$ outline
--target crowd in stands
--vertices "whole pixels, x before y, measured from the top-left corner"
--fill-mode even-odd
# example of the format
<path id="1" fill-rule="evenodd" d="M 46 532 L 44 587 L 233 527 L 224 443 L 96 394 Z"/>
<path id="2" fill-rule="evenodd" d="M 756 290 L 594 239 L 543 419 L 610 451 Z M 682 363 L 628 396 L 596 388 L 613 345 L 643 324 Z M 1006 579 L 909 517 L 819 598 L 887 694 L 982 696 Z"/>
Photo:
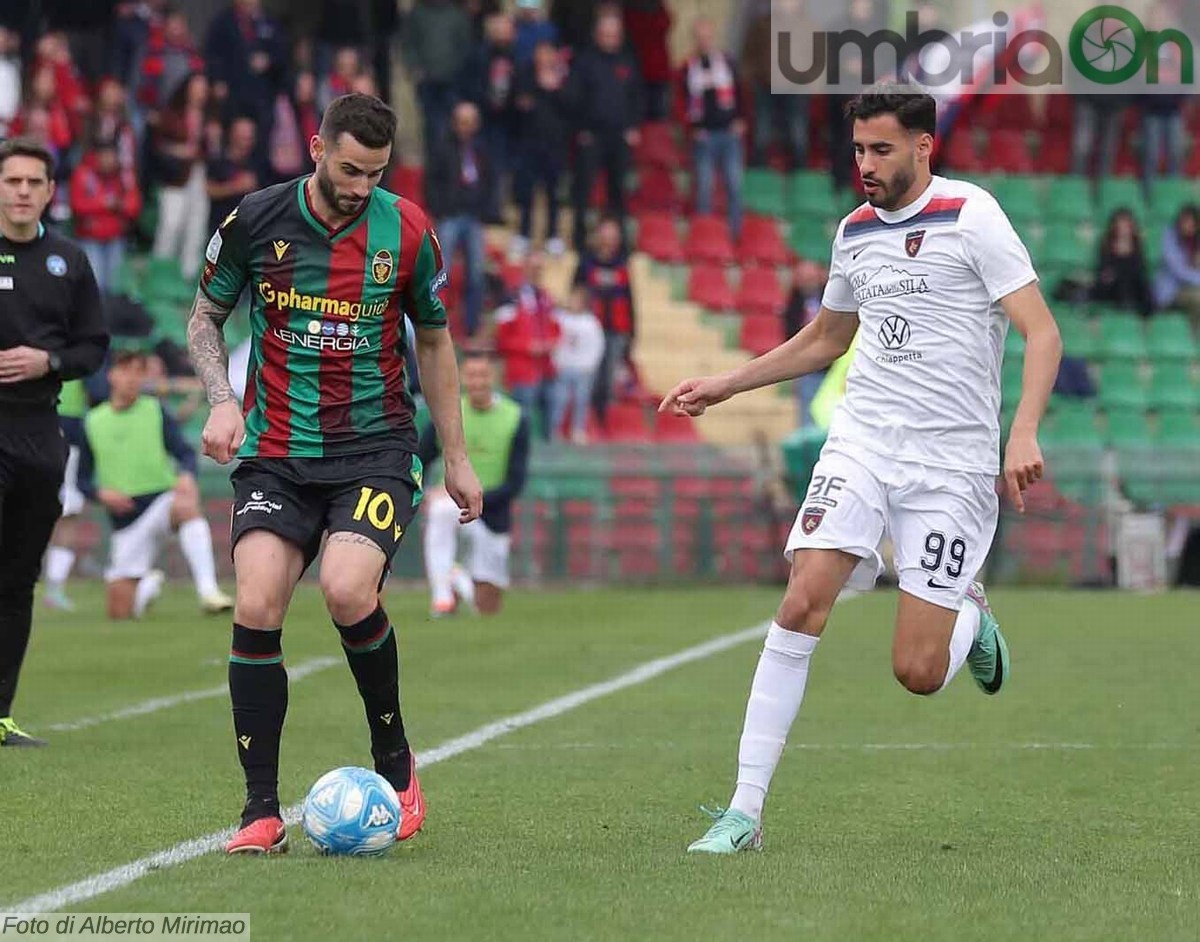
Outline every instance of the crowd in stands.
<path id="1" fill-rule="evenodd" d="M 842 98 L 771 94 L 770 0 L 735 5 L 735 22 L 693 21 L 688 54 L 674 60 L 667 44 L 674 17 L 665 1 L 417 0 L 402 14 L 392 0 L 328 0 L 297 6 L 269 0 L 232 0 L 202 24 L 165 0 L 38 4 L 16 0 L 0 9 L 0 136 L 27 134 L 47 144 L 58 157 L 60 190 L 51 214 L 82 242 L 105 291 L 120 292 L 127 251 L 137 247 L 193 284 L 206 236 L 248 192 L 309 170 L 308 142 L 328 101 L 351 90 L 390 97 L 398 75 L 412 81 L 425 151 L 398 155 L 397 163 L 423 163 L 423 172 L 393 177 L 393 185 L 429 208 L 461 294 L 455 318 L 465 340 L 492 345 L 504 361 L 509 391 L 544 417 L 539 434 L 583 441 L 618 397 L 639 388 L 630 353 L 637 333 L 629 251 L 661 240 L 654 258 L 692 265 L 689 282 L 706 306 L 747 311 L 741 344 L 752 353 L 789 335 L 810 319 L 820 298 L 831 223 L 855 200 L 856 175 Z M 1045 170 L 1097 176 L 1133 169 L 1148 190 L 1156 179 L 1200 167 L 1186 143 L 1196 103 L 1171 95 L 1148 99 L 1001 96 L 974 102 L 938 149 L 938 165 L 954 175 Z M 1116 206 L 1096 241 L 1094 275 L 1075 290 L 1092 300 L 1148 316 L 1162 307 L 1185 308 L 1200 325 L 1200 211 L 1189 203 L 1161 233 L 1144 234 L 1142 213 Z M 579 257 L 570 298 L 550 298 L 541 283 L 544 256 L 559 259 L 571 247 Z M 759 178 L 793 176 L 791 205 L 747 200 L 747 168 Z M 853 0 L 841 25 L 869 30 L 882 23 L 884 3 Z M 486 226 L 509 224 L 506 259 L 487 250 Z M 1171 3 L 1158 3 L 1153 28 L 1171 26 Z M 828 175 L 829 192 L 808 185 L 814 173 Z M 1180 67 L 1164 43 L 1163 74 Z M 817 379 L 802 384 L 801 401 L 810 401 Z M 688 217 L 687 242 L 676 234 L 680 216 Z M 1141 142 L 1130 168 L 1129 138 Z M 742 266 L 736 290 L 726 276 Z M 587 401 L 596 422 L 578 416 Z"/>

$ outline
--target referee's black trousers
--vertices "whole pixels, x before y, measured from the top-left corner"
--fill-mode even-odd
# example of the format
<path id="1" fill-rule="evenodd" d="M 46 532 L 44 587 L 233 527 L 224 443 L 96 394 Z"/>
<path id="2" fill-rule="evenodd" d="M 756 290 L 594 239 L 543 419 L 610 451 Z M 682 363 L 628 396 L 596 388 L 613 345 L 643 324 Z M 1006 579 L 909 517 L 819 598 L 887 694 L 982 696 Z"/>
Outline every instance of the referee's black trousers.
<path id="1" fill-rule="evenodd" d="M 63 480 L 68 447 L 60 431 L 57 416 L 52 410 L 32 414 L 0 415 L 0 717 L 10 716 L 20 670 L 30 637 L 34 590 L 47 544 L 60 513 L 59 490 Z"/>

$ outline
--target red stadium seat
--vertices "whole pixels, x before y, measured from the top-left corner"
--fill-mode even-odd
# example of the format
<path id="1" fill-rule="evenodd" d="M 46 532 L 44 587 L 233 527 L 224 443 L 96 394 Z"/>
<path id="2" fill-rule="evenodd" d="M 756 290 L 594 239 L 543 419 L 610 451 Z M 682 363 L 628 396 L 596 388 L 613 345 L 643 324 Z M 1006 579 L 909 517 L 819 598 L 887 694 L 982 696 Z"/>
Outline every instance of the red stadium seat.
<path id="1" fill-rule="evenodd" d="M 784 339 L 781 316 L 755 316 L 742 319 L 740 335 L 740 346 L 754 355 L 762 355 L 782 343 Z"/>
<path id="2" fill-rule="evenodd" d="M 775 267 L 744 269 L 740 285 L 735 298 L 735 307 L 742 314 L 748 316 L 764 316 L 779 315 L 785 302 L 785 297 Z"/>
<path id="3" fill-rule="evenodd" d="M 689 417 L 680 417 L 668 414 L 655 412 L 655 416 L 653 436 L 656 442 L 671 443 L 694 443 L 700 440 L 694 420 Z"/>
<path id="4" fill-rule="evenodd" d="M 1041 136 L 1041 145 L 1038 152 L 1037 165 L 1040 171 L 1057 174 L 1065 174 L 1070 173 L 1072 160 L 1071 143 L 1069 136 L 1062 134 L 1049 132 Z M 1054 97 L 1066 97 L 1064 96 L 1050 96 Z"/>
<path id="5" fill-rule="evenodd" d="M 726 269 L 712 265 L 700 264 L 691 269 L 688 282 L 688 298 L 709 310 L 720 311 L 734 310 L 736 303 L 736 296 L 728 281 Z"/>
<path id="6" fill-rule="evenodd" d="M 951 133 L 943 155 L 943 159 L 948 167 L 965 172 L 979 172 L 982 168 L 981 163 L 975 149 L 975 143 L 969 128 L 961 126 L 956 132 Z"/>
<path id="7" fill-rule="evenodd" d="M 638 218 L 637 248 L 657 260 L 674 263 L 682 262 L 686 256 L 676 228 L 674 215 L 667 213 L 648 213 Z"/>
<path id="8" fill-rule="evenodd" d="M 640 127 L 641 139 L 638 146 L 634 151 L 634 161 L 637 167 L 644 168 L 653 166 L 672 170 L 687 165 L 687 152 L 680 146 L 675 134 L 675 126 L 670 122 L 649 122 Z"/>
<path id="9" fill-rule="evenodd" d="M 692 218 L 685 244 L 685 251 L 689 259 L 723 265 L 733 264 L 734 258 L 733 246 L 725 219 L 717 216 L 698 216 Z"/>
<path id="10" fill-rule="evenodd" d="M 637 187 L 630 196 L 629 204 L 632 211 L 638 213 L 657 211 L 680 211 L 683 205 L 683 199 L 677 187 L 673 173 L 669 170 L 657 167 L 648 167 L 639 171 Z"/>
<path id="11" fill-rule="evenodd" d="M 651 438 L 650 430 L 647 426 L 642 406 L 623 403 L 616 403 L 609 407 L 606 418 L 605 437 L 608 441 L 627 442 L 649 442 Z"/>
<path id="12" fill-rule="evenodd" d="M 777 222 L 774 218 L 755 216 L 747 216 L 744 220 L 738 248 L 739 261 L 744 265 L 749 261 L 765 266 L 786 265 L 791 261 L 791 254 L 781 233 Z"/>
<path id="13" fill-rule="evenodd" d="M 994 131 L 989 135 L 984 162 L 985 169 L 1008 173 L 1032 173 L 1035 169 L 1023 131 L 1003 129 Z"/>

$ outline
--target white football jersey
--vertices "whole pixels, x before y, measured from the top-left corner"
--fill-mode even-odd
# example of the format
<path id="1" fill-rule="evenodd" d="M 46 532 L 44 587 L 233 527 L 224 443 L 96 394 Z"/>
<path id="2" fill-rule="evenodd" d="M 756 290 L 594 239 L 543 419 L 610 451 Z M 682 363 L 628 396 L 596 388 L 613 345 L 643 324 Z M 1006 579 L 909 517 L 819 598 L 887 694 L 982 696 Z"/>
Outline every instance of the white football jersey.
<path id="1" fill-rule="evenodd" d="M 953 470 L 995 474 L 999 471 L 1000 368 L 1008 322 L 998 300 L 1037 279 L 1028 252 L 993 196 L 976 185 L 935 176 L 926 191 L 911 205 L 892 213 L 864 204 L 841 221 L 835 238 L 829 275 L 822 304 L 831 311 L 859 314 L 857 349 L 848 373 L 846 393 L 830 426 L 829 441 L 840 447 Z"/>

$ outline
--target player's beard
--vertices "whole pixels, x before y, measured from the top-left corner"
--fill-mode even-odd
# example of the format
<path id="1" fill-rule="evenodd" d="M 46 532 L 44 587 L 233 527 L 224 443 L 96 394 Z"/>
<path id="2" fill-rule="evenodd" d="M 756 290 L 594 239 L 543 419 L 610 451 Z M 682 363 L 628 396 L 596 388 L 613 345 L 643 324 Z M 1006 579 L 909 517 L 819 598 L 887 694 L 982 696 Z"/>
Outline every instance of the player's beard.
<path id="1" fill-rule="evenodd" d="M 333 182 L 329 177 L 322 164 L 318 164 L 314 174 L 318 190 L 327 206 L 333 209 L 339 215 L 345 217 L 353 216 L 362 206 L 361 202 L 352 197 L 339 196 Z"/>
<path id="2" fill-rule="evenodd" d="M 916 173 L 915 167 L 910 169 L 901 169 L 897 170 L 891 180 L 886 182 L 878 178 L 873 178 L 878 185 L 878 189 L 873 196 L 868 194 L 868 200 L 872 205 L 885 211 L 891 211 L 895 209 L 900 201 L 915 182 Z"/>

